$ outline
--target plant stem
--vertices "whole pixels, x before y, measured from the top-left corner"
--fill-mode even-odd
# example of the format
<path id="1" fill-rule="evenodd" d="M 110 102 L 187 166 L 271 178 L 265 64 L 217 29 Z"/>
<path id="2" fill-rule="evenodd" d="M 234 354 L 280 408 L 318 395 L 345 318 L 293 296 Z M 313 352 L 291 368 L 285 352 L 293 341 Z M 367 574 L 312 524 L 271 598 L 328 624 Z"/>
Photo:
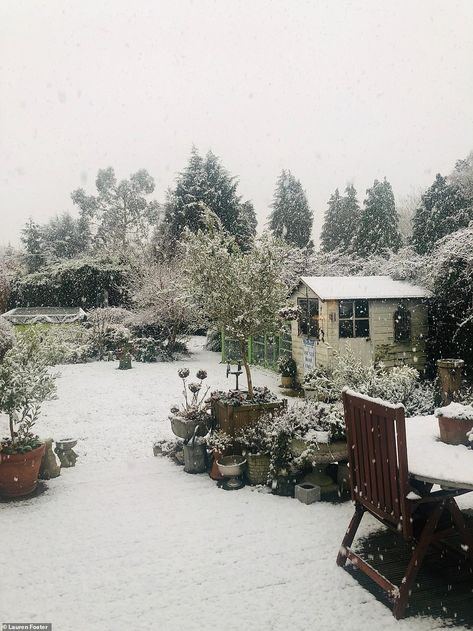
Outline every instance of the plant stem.
<path id="1" fill-rule="evenodd" d="M 251 399 L 253 398 L 253 389 L 251 373 L 247 354 L 246 343 L 243 339 L 240 343 L 240 346 L 243 363 L 245 368 L 248 388 L 248 398 Z"/>
<path id="2" fill-rule="evenodd" d="M 11 414 L 9 416 L 9 425 L 12 442 L 12 443 L 16 442 L 14 440 L 14 427 L 13 418 Z"/>

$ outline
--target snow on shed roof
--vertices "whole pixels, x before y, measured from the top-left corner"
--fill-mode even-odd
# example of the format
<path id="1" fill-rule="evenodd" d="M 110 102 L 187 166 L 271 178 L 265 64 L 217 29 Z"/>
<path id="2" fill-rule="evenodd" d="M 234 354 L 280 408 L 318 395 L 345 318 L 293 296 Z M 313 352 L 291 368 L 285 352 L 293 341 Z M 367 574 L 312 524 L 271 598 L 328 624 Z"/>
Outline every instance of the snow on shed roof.
<path id="1" fill-rule="evenodd" d="M 394 280 L 388 276 L 363 276 L 313 277 L 301 277 L 302 281 L 322 300 L 335 299 L 379 299 L 402 298 L 428 298 L 431 294 L 427 289 L 404 281 Z"/>
<path id="2" fill-rule="evenodd" d="M 69 323 L 78 321 L 83 319 L 86 314 L 80 307 L 71 308 L 69 307 L 19 307 L 11 310 L 3 314 L 4 318 L 13 324 L 26 324 L 49 323 Z"/>

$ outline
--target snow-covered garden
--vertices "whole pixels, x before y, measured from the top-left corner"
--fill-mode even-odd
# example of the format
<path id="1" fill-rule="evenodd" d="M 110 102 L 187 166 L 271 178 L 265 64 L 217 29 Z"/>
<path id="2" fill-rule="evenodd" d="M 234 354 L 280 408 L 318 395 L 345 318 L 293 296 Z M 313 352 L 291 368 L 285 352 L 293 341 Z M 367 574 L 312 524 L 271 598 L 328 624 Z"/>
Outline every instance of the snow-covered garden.
<path id="1" fill-rule="evenodd" d="M 85 629 L 105 631 L 140 626 L 166 630 L 201 629 L 219 623 L 231 630 L 254 625 L 261 629 L 282 629 L 306 630 L 314 625 L 335 630 L 345 623 L 348 610 L 350 629 L 401 628 L 420 630 L 444 627 L 444 623 L 427 617 L 395 622 L 388 610 L 350 576 L 335 565 L 335 555 L 352 511 L 351 502 L 335 504 L 320 502 L 307 506 L 290 498 L 274 496 L 261 487 L 246 487 L 235 493 L 224 492 L 206 475 L 187 475 L 168 459 L 153 457 L 152 446 L 154 439 L 171 436 L 167 415 L 170 406 L 182 395 L 177 367 L 205 368 L 212 387 L 225 389 L 229 386 L 219 354 L 204 351 L 202 338 L 192 338 L 192 356 L 175 363 L 137 364 L 132 371 L 119 371 L 115 362 L 102 362 L 58 367 L 58 399 L 46 403 L 36 431 L 42 436 L 72 436 L 78 439 L 76 468 L 64 469 L 60 477 L 49 481 L 45 493 L 20 502 L 0 504 L 4 561 L 16 571 L 2 572 L 0 579 L 0 614 L 3 619 L 53 621 L 53 627 L 66 631 Z M 255 368 L 255 382 L 278 391 L 276 374 Z M 362 533 L 378 528 L 375 522 L 367 520 Z"/>

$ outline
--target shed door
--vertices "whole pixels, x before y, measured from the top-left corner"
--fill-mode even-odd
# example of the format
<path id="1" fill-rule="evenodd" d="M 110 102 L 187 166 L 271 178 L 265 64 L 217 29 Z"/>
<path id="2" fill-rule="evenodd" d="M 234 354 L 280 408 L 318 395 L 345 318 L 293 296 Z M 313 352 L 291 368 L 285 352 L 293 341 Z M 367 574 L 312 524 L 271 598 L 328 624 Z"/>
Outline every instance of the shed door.
<path id="1" fill-rule="evenodd" d="M 342 356 L 347 348 L 351 350 L 355 356 L 365 365 L 372 363 L 373 359 L 373 346 L 370 334 L 371 328 L 369 304 L 368 300 L 339 300 L 339 351 Z"/>

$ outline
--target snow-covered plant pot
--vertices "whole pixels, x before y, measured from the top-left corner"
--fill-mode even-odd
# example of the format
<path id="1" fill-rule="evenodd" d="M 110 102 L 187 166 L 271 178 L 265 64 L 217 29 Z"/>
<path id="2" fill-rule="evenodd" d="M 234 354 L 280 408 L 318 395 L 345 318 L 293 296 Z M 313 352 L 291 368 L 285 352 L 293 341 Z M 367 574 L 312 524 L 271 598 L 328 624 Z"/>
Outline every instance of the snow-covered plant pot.
<path id="1" fill-rule="evenodd" d="M 464 361 L 460 359 L 439 359 L 437 363 L 440 385 L 442 401 L 447 406 L 451 401 L 456 392 L 460 389 L 462 378 L 462 373 L 464 366 Z"/>
<path id="2" fill-rule="evenodd" d="M 10 437 L 0 441 L 0 496 L 9 497 L 17 497 L 30 494 L 35 489 L 45 445 L 32 430 L 39 416 L 42 403 L 46 400 L 53 398 L 55 387 L 54 377 L 49 373 L 46 359 L 40 348 L 40 338 L 35 334 L 23 336 L 12 349 L 7 352 L 0 367 L 0 411 L 8 415 L 9 423 Z"/>
<path id="3" fill-rule="evenodd" d="M 224 432 L 222 431 L 213 431 L 207 435 L 206 442 L 209 450 L 208 452 L 212 459 L 212 465 L 209 474 L 212 479 L 218 481 L 223 479 L 218 467 L 217 462 L 226 455 L 232 453 L 233 447 L 233 438 Z"/>
<path id="4" fill-rule="evenodd" d="M 171 422 L 171 429 L 176 436 L 182 439 L 187 443 L 195 436 L 205 436 L 210 430 L 212 422 L 211 416 L 207 412 L 207 403 L 205 400 L 208 388 L 201 394 L 203 380 L 207 378 L 207 373 L 203 370 L 198 370 L 196 375 L 198 382 L 187 383 L 187 379 L 190 371 L 186 368 L 182 368 L 178 370 L 178 374 L 183 383 L 183 388 L 184 404 L 181 408 L 176 405 L 171 408 L 171 413 L 168 418 Z"/>
<path id="5" fill-rule="evenodd" d="M 251 485 L 264 485 L 267 483 L 268 479 L 270 463 L 270 455 L 261 453 L 259 454 L 246 453 L 247 463 L 247 474 L 248 480 Z"/>
<path id="6" fill-rule="evenodd" d="M 199 418 L 187 418 L 183 416 L 179 416 L 176 414 L 170 414 L 168 417 L 171 423 L 171 428 L 174 434 L 186 442 L 187 442 L 193 438 L 195 432 L 197 436 L 204 436 L 208 433 L 211 420 L 207 414 L 205 419 Z"/>
<path id="7" fill-rule="evenodd" d="M 34 491 L 36 487 L 41 463 L 45 449 L 45 444 L 42 444 L 30 451 L 22 453 L 9 454 L 0 452 L 0 497 L 13 498 L 28 495 Z"/>
<path id="8" fill-rule="evenodd" d="M 469 432 L 473 429 L 473 406 L 467 406 L 457 403 L 450 403 L 449 405 L 435 410 L 435 415 L 438 419 L 441 440 L 447 444 L 456 445 L 462 444 L 468 446 L 470 443 L 468 436 Z"/>

